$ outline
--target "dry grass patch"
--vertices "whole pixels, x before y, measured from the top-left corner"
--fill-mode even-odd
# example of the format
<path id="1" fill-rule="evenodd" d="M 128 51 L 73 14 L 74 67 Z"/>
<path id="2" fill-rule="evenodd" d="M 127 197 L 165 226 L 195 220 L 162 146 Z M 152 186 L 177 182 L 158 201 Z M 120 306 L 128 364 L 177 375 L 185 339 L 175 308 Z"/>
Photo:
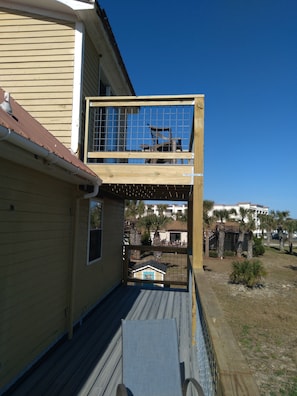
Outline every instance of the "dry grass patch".
<path id="1" fill-rule="evenodd" d="M 217 296 L 227 320 L 250 367 L 253 372 L 262 395 L 274 396 L 278 395 L 297 396 L 297 260 L 297 256 L 279 252 L 277 248 L 267 248 L 265 254 L 260 259 L 267 273 L 262 287 L 252 289 L 247 287 L 229 282 L 229 276 L 232 271 L 233 258 L 221 260 L 217 259 L 205 259 L 204 263 L 210 284 Z"/>

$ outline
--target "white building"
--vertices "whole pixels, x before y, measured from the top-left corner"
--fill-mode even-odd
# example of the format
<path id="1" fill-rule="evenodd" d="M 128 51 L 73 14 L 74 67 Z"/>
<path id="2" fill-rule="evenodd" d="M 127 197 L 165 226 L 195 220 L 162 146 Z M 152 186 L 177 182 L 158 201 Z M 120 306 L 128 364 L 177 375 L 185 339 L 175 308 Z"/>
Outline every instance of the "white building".
<path id="1" fill-rule="evenodd" d="M 159 210 L 161 204 L 146 204 L 145 207 L 145 215 L 150 214 L 154 214 L 158 216 L 160 215 L 164 215 L 170 217 L 176 218 L 181 215 L 186 215 L 187 213 L 188 207 L 186 204 L 182 204 L 178 205 L 176 204 L 166 205 L 166 209 L 161 212 L 161 210 Z"/>
<path id="2" fill-rule="evenodd" d="M 241 202 L 232 205 L 228 204 L 214 204 L 214 205 L 213 209 L 209 212 L 210 217 L 211 216 L 215 210 L 228 210 L 235 209 L 237 214 L 230 214 L 230 219 L 236 220 L 237 221 L 241 220 L 240 210 L 240 206 L 241 207 L 247 210 L 251 210 L 256 227 L 255 233 L 257 233 L 257 234 L 261 232 L 260 227 L 260 222 L 259 215 L 263 214 L 268 215 L 269 211 L 269 207 L 258 204 L 255 204 L 247 202 Z"/>
<path id="3" fill-rule="evenodd" d="M 214 204 L 213 209 L 209 212 L 209 216 L 211 216 L 215 210 L 228 210 L 235 209 L 237 214 L 230 214 L 230 219 L 238 221 L 241 220 L 240 211 L 239 212 L 240 207 L 252 211 L 253 215 L 253 219 L 255 220 L 256 227 L 255 234 L 261 233 L 260 226 L 260 222 L 259 215 L 263 214 L 267 215 L 269 212 L 269 207 L 263 205 L 247 202 L 239 202 L 235 204 Z M 145 215 L 150 214 L 163 215 L 177 219 L 179 215 L 183 215 L 187 214 L 188 208 L 186 204 L 176 204 L 168 205 L 162 212 L 158 209 L 161 207 L 157 204 L 150 205 L 146 204 L 145 207 Z"/>

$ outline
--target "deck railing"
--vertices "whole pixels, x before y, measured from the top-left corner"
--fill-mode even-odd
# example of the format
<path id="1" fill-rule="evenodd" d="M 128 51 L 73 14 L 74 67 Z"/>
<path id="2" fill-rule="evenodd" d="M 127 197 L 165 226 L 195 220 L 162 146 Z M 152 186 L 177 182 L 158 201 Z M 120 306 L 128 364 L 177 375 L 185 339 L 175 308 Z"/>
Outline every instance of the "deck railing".
<path id="1" fill-rule="evenodd" d="M 205 394 L 209 396 L 259 396 L 260 393 L 250 369 L 236 341 L 230 328 L 225 319 L 224 314 L 216 297 L 209 285 L 203 270 L 198 270 L 194 271 L 191 264 L 191 259 L 189 256 L 189 290 L 192 296 L 192 329 L 193 349 L 194 355 L 192 360 L 197 362 L 198 377 Z"/>
<path id="2" fill-rule="evenodd" d="M 135 164 L 167 164 L 174 165 L 191 164 L 193 160 L 193 152 L 194 102 L 195 96 L 185 95 L 187 96 L 153 97 L 86 97 L 86 106 L 85 138 L 84 147 L 84 163 Z"/>
<path id="3" fill-rule="evenodd" d="M 186 289 L 188 285 L 188 268 L 187 259 L 188 249 L 185 247 L 165 246 L 124 245 L 124 255 L 123 278 L 124 283 L 137 283 L 157 285 L 163 287 L 183 287 Z"/>

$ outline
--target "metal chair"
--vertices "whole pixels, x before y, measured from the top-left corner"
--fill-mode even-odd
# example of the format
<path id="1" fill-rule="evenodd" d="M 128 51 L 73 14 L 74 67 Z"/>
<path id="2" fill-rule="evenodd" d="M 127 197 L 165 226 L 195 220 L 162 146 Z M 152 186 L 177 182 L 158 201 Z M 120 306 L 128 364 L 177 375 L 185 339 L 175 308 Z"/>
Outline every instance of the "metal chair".
<path id="1" fill-rule="evenodd" d="M 203 390 L 197 380 L 193 378 L 188 378 L 182 382 L 181 377 L 181 365 L 179 359 L 178 341 L 177 328 L 175 319 L 159 319 L 155 320 L 122 320 L 123 362 L 123 383 L 118 385 L 117 392 L 117 396 L 186 396 L 190 384 L 192 384 L 196 391 L 198 396 L 204 396 Z"/>
<path id="2" fill-rule="evenodd" d="M 148 125 L 151 134 L 152 140 L 152 145 L 143 145 L 141 146 L 144 151 L 157 152 L 155 151 L 162 152 L 171 152 L 182 151 L 182 143 L 181 138 L 172 138 L 172 129 L 169 127 L 159 127 Z M 156 160 L 147 160 L 148 163 L 163 163 L 167 162 L 174 163 L 174 160 L 167 161 L 163 159 L 158 159 Z"/>

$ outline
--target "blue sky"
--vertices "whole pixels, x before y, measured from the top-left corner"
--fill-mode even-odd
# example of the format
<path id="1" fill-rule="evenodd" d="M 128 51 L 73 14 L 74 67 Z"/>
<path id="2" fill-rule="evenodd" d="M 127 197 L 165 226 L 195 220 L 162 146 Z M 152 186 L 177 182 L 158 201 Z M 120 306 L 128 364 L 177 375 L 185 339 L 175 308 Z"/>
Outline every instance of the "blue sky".
<path id="1" fill-rule="evenodd" d="M 274 210 L 289 210 L 292 217 L 297 218 L 297 184 L 296 179 L 297 163 L 296 159 L 297 143 L 297 0 L 183 0 L 152 0 L 148 2 L 132 0 L 98 0 L 107 14 L 131 80 L 137 95 L 188 94 L 205 94 L 205 128 L 204 199 L 210 199 L 217 203 L 234 204 L 238 202 L 250 202 L 265 205 Z"/>

